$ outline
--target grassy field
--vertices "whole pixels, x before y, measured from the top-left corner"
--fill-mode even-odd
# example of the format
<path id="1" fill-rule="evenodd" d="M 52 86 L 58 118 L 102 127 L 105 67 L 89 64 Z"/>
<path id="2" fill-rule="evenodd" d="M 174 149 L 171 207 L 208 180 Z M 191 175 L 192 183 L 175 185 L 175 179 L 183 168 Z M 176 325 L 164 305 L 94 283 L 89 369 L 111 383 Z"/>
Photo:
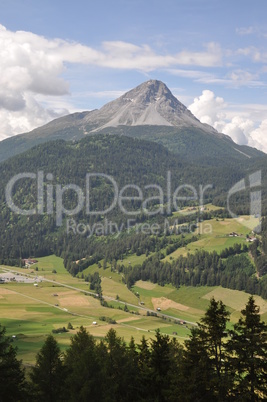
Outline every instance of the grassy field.
<path id="1" fill-rule="evenodd" d="M 240 312 L 248 301 L 249 295 L 245 292 L 218 287 L 210 287 L 206 286 L 202 287 L 187 287 L 183 286 L 178 289 L 176 289 L 169 285 L 162 287 L 158 285 L 147 282 L 137 281 L 134 290 L 140 293 L 140 300 L 144 301 L 146 306 L 153 309 L 153 308 L 160 307 L 161 311 L 169 315 L 173 315 L 185 320 L 192 321 L 198 321 L 204 314 L 209 304 L 210 299 L 213 297 L 217 300 L 222 300 L 231 314 L 231 321 L 235 323 L 240 316 Z M 264 321 L 267 321 L 267 301 L 258 296 L 254 296 L 256 303 L 260 308 L 260 313 Z"/>
<path id="2" fill-rule="evenodd" d="M 199 250 L 204 250 L 209 252 L 214 251 L 219 252 L 236 244 L 242 244 L 246 243 L 246 235 L 251 234 L 251 228 L 248 226 L 255 227 L 259 220 L 255 219 L 249 220 L 247 216 L 243 216 L 236 220 L 234 219 L 213 219 L 202 222 L 198 224 L 198 227 L 194 233 L 200 238 L 195 242 L 189 244 L 185 247 L 182 247 L 176 250 L 165 258 L 166 261 L 170 261 L 171 259 L 175 259 L 181 256 L 185 256 L 189 253 L 193 253 Z M 238 233 L 236 238 L 229 235 L 233 232 Z"/>
<path id="3" fill-rule="evenodd" d="M 18 354 L 25 364 L 30 364 L 34 362 L 34 358 L 44 341 L 46 336 L 54 329 L 66 327 L 70 321 L 74 329 L 66 333 L 54 334 L 63 351 L 70 342 L 70 337 L 82 325 L 98 338 L 104 337 L 111 326 L 115 328 L 119 334 L 128 342 L 133 335 L 138 343 L 142 336 L 153 337 L 156 329 L 160 328 L 162 332 L 171 334 L 175 331 L 182 340 L 189 334 L 189 330 L 183 327 L 175 330 L 178 326 L 174 324 L 174 320 L 168 321 L 161 318 L 146 316 L 146 311 L 138 307 L 139 299 L 135 294 L 128 289 L 122 281 L 122 277 L 117 273 L 111 272 L 110 267 L 105 270 L 101 267 L 102 286 L 104 294 L 111 297 L 119 296 L 119 300 L 127 302 L 129 312 L 123 311 L 124 305 L 114 301 L 109 303 L 117 308 L 106 308 L 100 305 L 99 300 L 84 293 L 83 290 L 89 289 L 89 285 L 80 279 L 71 277 L 62 264 L 62 260 L 53 256 L 38 259 L 38 263 L 29 269 L 6 267 L 1 267 L 35 277 L 37 273 L 42 280 L 36 287 L 33 283 L 25 283 L 13 282 L 2 284 L 0 288 L 0 324 L 6 326 L 8 335 L 15 336 L 14 343 L 18 348 Z M 101 316 L 112 318 L 117 324 L 112 325 L 100 320 Z M 171 289 L 158 287 L 158 295 L 167 294 Z M 76 290 L 64 287 L 64 283 L 77 288 Z M 128 306 L 133 303 L 136 307 Z M 38 265 L 38 271 L 34 270 Z M 55 269 L 57 273 L 51 273 Z M 92 324 L 96 321 L 97 325 Z"/>
<path id="4" fill-rule="evenodd" d="M 185 215 L 195 214 L 194 213 L 200 212 L 200 208 L 197 206 L 193 207 L 185 207 L 179 210 L 172 213 L 172 216 L 177 217 Z M 222 209 L 222 208 L 209 203 L 210 204 L 206 204 L 202 207 L 204 208 L 203 211 L 208 212 L 216 211 Z"/>
<path id="5" fill-rule="evenodd" d="M 131 292 L 126 286 L 122 273 L 112 271 L 109 263 L 105 269 L 95 264 L 83 271 L 83 277 L 97 271 L 101 277 L 103 294 L 111 308 L 102 307 L 97 298 L 85 293 L 89 291 L 89 283 L 85 282 L 81 275 L 77 278 L 72 277 L 65 269 L 61 258 L 54 256 L 38 258 L 38 263 L 29 268 L 0 267 L 0 271 L 11 270 L 34 279 L 38 279 L 38 287 L 32 283 L 10 282 L 0 285 L 0 324 L 6 326 L 8 335 L 15 335 L 14 342 L 18 349 L 18 354 L 25 364 L 32 364 L 47 335 L 54 329 L 66 327 L 70 321 L 74 329 L 66 333 L 54 334 L 63 351 L 69 344 L 70 338 L 82 324 L 97 338 L 103 338 L 111 327 L 115 328 L 119 334 L 128 342 L 132 335 L 138 343 L 143 335 L 152 339 L 157 328 L 183 342 L 190 333 L 190 322 L 195 323 L 200 320 L 208 306 L 210 298 L 214 296 L 216 300 L 223 300 L 231 314 L 231 325 L 237 321 L 240 316 L 240 311 L 245 305 L 249 297 L 247 293 L 216 287 L 182 287 L 178 289 L 168 285 L 163 287 L 149 282 L 137 281 Z M 205 222 L 198 228 L 199 240 L 184 247 L 167 256 L 166 260 L 201 249 L 219 251 L 238 242 L 242 244 L 246 241 L 246 235 L 251 232 L 243 216 L 239 221 L 227 219 L 221 220 L 213 219 Z M 124 265 L 142 263 L 147 256 L 128 255 L 123 258 Z M 255 297 L 257 303 L 260 307 L 263 320 L 267 321 L 267 302 L 259 297 Z M 100 320 L 102 316 L 116 320 L 117 324 L 112 325 Z M 158 317 L 148 316 L 147 309 L 157 312 Z M 229 237 L 229 233 L 234 232 L 238 233 L 239 237 Z M 123 302 L 127 304 L 129 311 L 125 311 Z M 167 315 L 164 319 L 161 314 Z"/>

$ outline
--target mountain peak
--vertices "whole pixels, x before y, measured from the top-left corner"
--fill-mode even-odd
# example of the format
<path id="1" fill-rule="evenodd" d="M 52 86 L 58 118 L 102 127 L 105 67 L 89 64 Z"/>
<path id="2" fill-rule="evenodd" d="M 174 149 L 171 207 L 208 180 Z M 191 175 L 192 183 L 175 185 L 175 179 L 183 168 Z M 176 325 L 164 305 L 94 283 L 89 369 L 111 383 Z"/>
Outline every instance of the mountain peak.
<path id="1" fill-rule="evenodd" d="M 89 113 L 85 118 L 86 124 L 96 124 L 97 128 L 93 131 L 99 131 L 107 127 L 130 126 L 142 126 L 146 125 L 184 127 L 194 127 L 203 128 L 203 124 L 174 96 L 169 89 L 163 82 L 156 80 L 149 80 L 139 85 L 126 93 L 117 99 L 106 104 L 100 109 Z M 216 130 L 209 126 L 204 130 L 214 134 Z"/>
<path id="2" fill-rule="evenodd" d="M 131 95 L 131 96 L 135 98 L 139 98 L 141 101 L 143 96 L 143 101 L 150 102 L 156 101 L 160 98 L 170 99 L 173 98 L 175 99 L 168 87 L 163 82 L 156 80 L 150 80 L 141 84 L 135 88 L 123 95 L 123 97 Z"/>
<path id="3" fill-rule="evenodd" d="M 173 95 L 167 86 L 163 82 L 156 80 L 150 80 L 141 84 L 135 88 L 124 94 L 121 98 L 124 99 L 131 99 L 137 103 L 141 103 L 150 104 L 157 103 L 161 104 L 164 103 L 168 103 L 172 108 L 177 108 L 181 111 L 185 111 L 186 107 L 180 102 Z"/>
<path id="4" fill-rule="evenodd" d="M 210 126 L 202 123 L 176 98 L 165 84 L 158 80 L 149 80 L 139 85 L 135 88 L 127 92 L 117 99 L 104 105 L 101 109 L 68 115 L 52 121 L 47 124 L 32 131 L 5 140 L 1 143 L 0 156 L 0 162 L 30 148 L 35 145 L 51 140 L 62 139 L 71 141 L 78 140 L 86 135 L 97 133 L 112 133 L 120 135 L 128 135 L 161 143 L 172 151 L 192 159 L 210 160 L 210 154 L 216 155 L 216 158 L 228 158 L 230 153 L 233 159 L 262 156 L 260 151 L 247 147 L 237 145 L 227 136 L 218 132 Z"/>

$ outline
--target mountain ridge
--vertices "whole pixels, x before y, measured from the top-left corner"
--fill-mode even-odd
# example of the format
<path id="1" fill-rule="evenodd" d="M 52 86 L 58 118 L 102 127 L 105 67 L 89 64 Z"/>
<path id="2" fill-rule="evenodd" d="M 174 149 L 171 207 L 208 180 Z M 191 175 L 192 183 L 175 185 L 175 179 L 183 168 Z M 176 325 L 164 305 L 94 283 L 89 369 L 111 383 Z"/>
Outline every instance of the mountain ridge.
<path id="1" fill-rule="evenodd" d="M 172 151 L 180 155 L 185 155 L 191 160 L 196 157 L 205 161 L 212 157 L 222 162 L 229 158 L 243 160 L 264 155 L 264 153 L 253 148 L 238 145 L 228 136 L 218 132 L 212 127 L 199 121 L 171 92 L 163 82 L 156 80 L 149 80 L 139 85 L 135 88 L 127 92 L 120 97 L 106 104 L 99 109 L 70 114 L 54 120 L 41 127 L 35 129 L 30 132 L 11 137 L 1 142 L 0 153 L 0 162 L 29 149 L 36 145 L 52 140 L 61 139 L 68 141 L 78 140 L 87 135 L 106 133 L 135 136 L 162 144 Z M 190 152 L 195 147 L 195 152 Z M 161 135 L 155 135 L 158 131 Z"/>
<path id="2" fill-rule="evenodd" d="M 107 127 L 130 126 L 140 126 L 144 125 L 161 126 L 172 126 L 179 127 L 190 126 L 204 128 L 201 122 L 173 95 L 169 89 L 163 82 L 156 80 L 150 80 L 141 84 L 135 88 L 127 92 L 120 97 L 108 103 L 98 110 L 94 110 L 83 118 L 87 124 L 95 121 L 104 122 L 104 125 L 100 125 L 95 132 Z M 218 132 L 215 129 L 207 125 L 206 128 L 208 132 L 215 134 Z"/>

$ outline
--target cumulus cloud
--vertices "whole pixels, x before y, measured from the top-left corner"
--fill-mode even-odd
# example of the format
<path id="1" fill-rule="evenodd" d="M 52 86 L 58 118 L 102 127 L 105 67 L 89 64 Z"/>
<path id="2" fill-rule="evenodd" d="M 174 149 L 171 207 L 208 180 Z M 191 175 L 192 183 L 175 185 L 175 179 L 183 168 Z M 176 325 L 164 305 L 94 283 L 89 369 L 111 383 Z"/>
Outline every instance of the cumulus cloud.
<path id="1" fill-rule="evenodd" d="M 69 84 L 63 77 L 69 63 L 128 70 L 132 69 L 146 73 L 158 69 L 165 69 L 175 74 L 193 79 L 203 83 L 214 83 L 257 86 L 262 85 L 257 76 L 242 70 L 233 71 L 230 75 L 221 79 L 203 71 L 198 71 L 196 67 L 216 67 L 222 65 L 223 52 L 218 44 L 214 43 L 206 44 L 201 51 L 193 51 L 183 50 L 174 54 L 160 54 L 147 45 L 137 45 L 120 41 L 107 41 L 102 43 L 100 47 L 94 48 L 75 42 L 54 38 L 50 39 L 28 32 L 21 31 L 13 32 L 0 25 L 0 140 L 6 137 L 28 131 L 53 119 L 74 110 L 70 102 L 65 101 L 70 91 Z M 223 99 L 215 96 L 212 91 L 206 90 L 190 106 L 190 110 L 203 122 L 211 125 L 219 131 L 229 135 L 238 143 L 254 146 L 267 152 L 267 146 L 265 136 L 267 121 L 267 114 L 262 113 L 261 122 L 257 125 L 247 115 L 234 114 Z M 250 57 L 255 61 L 267 61 L 266 53 L 260 53 L 257 48 L 251 47 L 237 50 L 238 55 Z M 106 92 L 100 92 L 94 96 L 107 96 Z M 192 70 L 186 70 L 185 66 L 191 66 Z M 244 34 L 245 30 L 241 30 L 239 34 Z"/>
<path id="2" fill-rule="evenodd" d="M 254 129 L 250 134 L 249 143 L 250 146 L 254 146 L 258 148 L 258 149 L 262 149 L 263 151 L 267 153 L 267 117 L 266 119 L 262 121 L 258 128 Z"/>
<path id="3" fill-rule="evenodd" d="M 10 32 L 0 25 L 0 57 L 1 61 L 0 66 L 0 140 L 10 136 L 31 130 L 36 127 L 44 124 L 54 118 L 68 113 L 67 109 L 59 107 L 54 110 L 50 110 L 44 107 L 36 100 L 35 96 L 39 94 L 55 96 L 64 95 L 68 93 L 68 83 L 63 80 L 60 76 L 64 68 L 63 62 L 52 56 L 56 50 L 56 43 L 28 32 Z"/>
<path id="4" fill-rule="evenodd" d="M 189 110 L 203 123 L 206 123 L 212 126 L 219 132 L 221 132 L 231 137 L 234 141 L 240 145 L 247 145 L 254 147 L 267 153 L 267 110 L 261 113 L 262 117 L 265 113 L 266 118 L 264 119 L 258 124 L 249 117 L 249 113 L 247 110 L 247 117 L 244 111 L 242 117 L 238 110 L 234 111 L 230 109 L 229 105 L 220 97 L 216 97 L 212 91 L 208 90 L 204 90 L 200 96 L 194 99 L 194 102 L 189 106 Z"/>
<path id="5" fill-rule="evenodd" d="M 210 125 L 214 126 L 225 117 L 224 110 L 226 106 L 225 102 L 224 102 L 223 98 L 219 97 L 215 97 L 214 93 L 209 90 L 203 90 L 202 95 L 197 98 L 195 98 L 193 104 L 189 105 L 189 109 L 202 123 L 206 123 Z"/>
<path id="6" fill-rule="evenodd" d="M 0 109 L 6 109 L 11 111 L 15 111 L 20 110 L 25 108 L 26 103 L 22 93 L 18 93 L 10 91 L 8 91 L 4 89 L 0 90 Z"/>
<path id="7" fill-rule="evenodd" d="M 61 95 L 68 93 L 68 85 L 60 76 L 63 70 L 63 62 L 56 57 L 53 57 L 53 53 L 56 52 L 57 41 L 53 42 L 28 32 L 11 32 L 2 28 L 0 31 L 0 56 L 1 60 L 0 71 L 0 87 L 12 93 L 16 93 L 27 90 L 33 92 L 54 95 Z"/>
<path id="8" fill-rule="evenodd" d="M 146 44 L 140 46 L 120 41 L 103 42 L 101 46 L 97 49 L 75 42 L 58 39 L 50 39 L 28 32 L 22 31 L 12 32 L 0 24 L 0 140 L 8 136 L 31 130 L 36 126 L 44 124 L 56 116 L 68 113 L 66 109 L 59 106 L 56 110 L 49 110 L 44 102 L 38 102 L 38 98 L 53 97 L 61 98 L 69 94 L 69 83 L 61 77 L 66 69 L 67 63 L 80 64 L 120 69 L 134 69 L 145 72 L 153 71 L 153 69 L 183 65 L 216 66 L 221 64 L 222 53 L 219 45 L 212 43 L 205 45 L 202 51 L 195 52 L 183 51 L 176 54 L 159 54 Z"/>
<path id="9" fill-rule="evenodd" d="M 25 106 L 22 111 L 20 109 L 16 111 L 5 109 L 0 110 L 0 140 L 2 140 L 9 137 L 23 132 L 27 132 L 46 123 L 47 122 L 60 116 L 68 114 L 68 109 L 63 109 L 55 108 L 57 109 L 44 108 L 41 104 L 36 101 L 34 97 L 29 94 L 25 94 L 24 97 L 25 102 Z"/>
<path id="10" fill-rule="evenodd" d="M 250 134 L 254 126 L 253 122 L 249 119 L 245 119 L 239 116 L 236 116 L 232 118 L 230 122 L 224 121 L 223 123 L 222 121 L 217 123 L 215 128 L 219 131 L 224 133 L 228 135 L 237 143 L 241 145 L 248 145 Z"/>

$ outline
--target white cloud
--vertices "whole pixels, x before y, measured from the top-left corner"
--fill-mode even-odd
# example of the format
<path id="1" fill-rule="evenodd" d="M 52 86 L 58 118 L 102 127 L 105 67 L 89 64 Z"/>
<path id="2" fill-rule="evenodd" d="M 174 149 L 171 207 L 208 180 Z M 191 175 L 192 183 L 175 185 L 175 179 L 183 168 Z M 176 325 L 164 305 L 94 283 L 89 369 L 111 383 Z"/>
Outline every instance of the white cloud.
<path id="1" fill-rule="evenodd" d="M 173 75 L 174 75 L 191 79 L 195 82 L 206 84 L 211 84 L 222 85 L 235 88 L 244 86 L 247 87 L 262 87 L 267 85 L 258 79 L 259 75 L 245 70 L 239 69 L 234 70 L 225 75 L 225 77 L 221 78 L 217 77 L 214 73 L 204 72 L 206 71 L 178 69 L 168 69 L 167 71 Z M 260 71 L 264 72 L 264 66 Z"/>
<path id="2" fill-rule="evenodd" d="M 206 123 L 211 125 L 218 131 L 230 136 L 235 142 L 241 145 L 248 145 L 261 150 L 267 153 L 267 110 L 261 104 L 261 117 L 265 116 L 265 118 L 258 124 L 250 118 L 250 113 L 249 109 L 242 114 L 237 110 L 232 110 L 223 98 L 217 97 L 215 95 L 211 90 L 204 90 L 200 96 L 194 99 L 194 102 L 188 107 L 191 111 L 202 123 Z M 250 105 L 251 112 L 256 109 L 260 109 L 255 105 Z"/>
<path id="3" fill-rule="evenodd" d="M 256 36 L 265 38 L 267 37 L 266 30 L 263 26 L 250 26 L 246 27 L 242 27 L 236 28 L 236 33 L 241 36 L 250 35 L 256 35 Z"/>
<path id="4" fill-rule="evenodd" d="M 87 91 L 80 93 L 79 93 L 74 96 L 78 96 L 80 98 L 86 97 L 102 99 L 103 98 L 112 100 L 117 98 L 121 96 L 126 92 L 130 90 L 132 88 L 128 88 L 123 91 L 117 90 L 96 91 Z"/>
<path id="5" fill-rule="evenodd" d="M 62 60 L 74 63 L 81 63 L 120 69 L 136 69 L 146 72 L 151 71 L 157 68 L 165 68 L 178 65 L 193 65 L 209 67 L 213 67 L 221 65 L 222 61 L 222 51 L 219 45 L 215 43 L 210 43 L 206 44 L 202 52 L 191 52 L 185 50 L 175 54 L 165 54 L 163 55 L 155 53 L 151 47 L 145 44 L 140 46 L 125 42 L 119 41 L 102 42 L 101 50 L 97 50 L 75 43 L 65 42 L 61 44 L 58 55 Z"/>
<path id="6" fill-rule="evenodd" d="M 67 63 L 82 64 L 118 69 L 133 69 L 146 72 L 159 68 L 168 68 L 183 65 L 216 66 L 221 64 L 222 53 L 219 45 L 212 43 L 206 45 L 202 51 L 196 52 L 182 51 L 176 54 L 158 54 L 146 44 L 140 46 L 120 41 L 103 42 L 99 49 L 97 49 L 74 42 L 58 39 L 50 39 L 28 32 L 22 31 L 12 32 L 0 24 L 0 140 L 5 137 L 30 130 L 39 125 L 44 124 L 56 116 L 68 112 L 65 107 L 65 97 L 69 92 L 69 83 L 61 77 L 65 71 Z M 44 99 L 61 98 L 61 103 L 56 111 L 49 110 L 49 106 Z M 70 105 L 70 110 L 75 109 Z M 55 103 L 50 101 L 51 106 Z"/>
<path id="7" fill-rule="evenodd" d="M 189 105 L 189 109 L 202 123 L 206 123 L 210 125 L 215 126 L 221 119 L 225 117 L 223 111 L 226 105 L 222 97 L 216 97 L 212 91 L 208 90 L 203 90 L 202 95 L 197 98 L 195 98 L 193 104 Z"/>
<path id="8" fill-rule="evenodd" d="M 198 71 L 196 67 L 217 67 L 222 65 L 223 52 L 219 45 L 215 43 L 206 44 L 201 52 L 183 50 L 175 54 L 159 54 L 146 44 L 140 45 L 118 41 L 103 42 L 99 48 L 94 48 L 75 42 L 58 39 L 50 39 L 28 32 L 21 31 L 11 32 L 0 24 L 0 140 L 6 137 L 28 131 L 64 114 L 76 111 L 70 101 L 76 97 L 68 97 L 70 91 L 68 82 L 62 78 L 68 64 L 80 64 L 107 68 L 142 71 L 144 74 L 157 69 L 164 69 L 174 74 L 189 78 L 201 83 L 211 83 L 235 86 L 259 86 L 263 85 L 258 79 L 257 75 L 238 69 L 223 78 L 219 78 L 208 72 Z M 196 98 L 190 108 L 193 113 L 203 122 L 210 124 L 220 131 L 224 132 L 240 143 L 252 145 L 267 151 L 267 146 L 265 137 L 267 114 L 263 109 L 261 113 L 261 122 L 256 125 L 253 118 L 248 113 L 232 110 L 221 97 L 216 97 L 212 91 L 205 90 L 200 97 Z M 250 57 L 255 61 L 267 61 L 267 55 L 252 47 L 237 50 L 237 55 Z M 113 98 L 119 96 L 122 92 L 110 91 L 94 92 L 86 91 L 81 96 Z M 184 66 L 191 66 L 192 70 L 186 70 Z"/>
<path id="9" fill-rule="evenodd" d="M 230 73 L 229 72 L 229 77 L 231 80 L 234 86 L 252 86 L 250 87 L 259 86 L 265 86 L 267 85 L 258 80 L 258 74 L 252 73 L 248 71 L 240 69 L 236 70 L 235 70 Z"/>
<path id="10" fill-rule="evenodd" d="M 10 136 L 33 130 L 33 129 L 42 125 L 51 120 L 66 114 L 68 114 L 68 109 L 57 108 L 53 110 L 49 108 L 44 108 L 41 104 L 36 101 L 34 97 L 29 94 L 24 94 L 25 105 L 23 110 L 12 111 L 5 109 L 0 110 L 0 140 L 10 137 Z"/>
<path id="11" fill-rule="evenodd" d="M 251 47 L 241 48 L 240 48 L 236 51 L 237 55 L 246 56 L 246 57 L 250 57 L 253 62 L 258 63 L 267 63 L 267 53 L 265 50 L 263 51 L 253 46 L 249 46 Z"/>
<path id="12" fill-rule="evenodd" d="M 197 80 L 209 78 L 211 75 L 208 73 L 203 71 L 184 69 L 168 69 L 167 71 L 172 74 L 180 77 L 191 78 Z"/>
<path id="13" fill-rule="evenodd" d="M 11 111 L 15 111 L 19 110 L 24 109 L 24 108 L 26 104 L 23 94 L 18 92 L 18 93 L 14 91 L 9 91 L 5 89 L 0 89 L 0 110 L 2 109 L 6 109 Z"/>
<path id="14" fill-rule="evenodd" d="M 267 117 L 266 119 L 262 121 L 259 127 L 255 129 L 250 133 L 249 144 L 250 145 L 262 150 L 267 153 Z"/>
<path id="15" fill-rule="evenodd" d="M 59 107 L 55 110 L 43 107 L 41 103 L 37 101 L 36 95 L 40 94 L 54 96 L 64 95 L 68 93 L 68 83 L 59 76 L 64 70 L 63 62 L 52 56 L 58 46 L 57 41 L 50 41 L 42 37 L 33 34 L 29 32 L 10 32 L 0 25 L 0 133 L 0 140 L 19 133 L 29 131 L 38 126 L 42 125 L 56 117 L 69 112 L 65 108 Z"/>
<path id="16" fill-rule="evenodd" d="M 247 27 L 236 28 L 237 35 L 238 34 L 243 36 L 244 35 L 249 35 L 255 33 L 255 28 L 251 26 Z"/>
<path id="17" fill-rule="evenodd" d="M 236 116 L 232 118 L 230 122 L 223 121 L 219 122 L 217 122 L 216 127 L 217 130 L 224 133 L 225 134 L 229 135 L 235 142 L 241 145 L 248 145 L 249 138 L 251 132 L 254 127 L 254 125 L 252 121 L 248 119 L 245 119 L 239 116 Z"/>

